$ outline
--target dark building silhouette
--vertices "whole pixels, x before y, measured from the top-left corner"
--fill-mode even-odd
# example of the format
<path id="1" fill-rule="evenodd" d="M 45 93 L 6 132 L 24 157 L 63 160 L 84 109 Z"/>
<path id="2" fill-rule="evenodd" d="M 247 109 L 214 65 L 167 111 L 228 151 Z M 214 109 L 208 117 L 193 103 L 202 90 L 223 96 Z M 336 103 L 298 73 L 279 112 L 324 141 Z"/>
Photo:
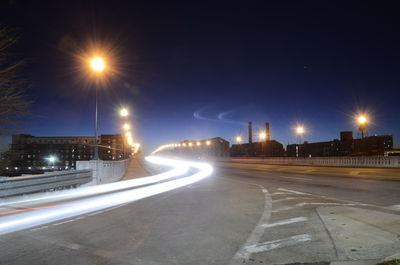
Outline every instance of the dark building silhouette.
<path id="1" fill-rule="evenodd" d="M 311 143 L 305 142 L 302 144 L 292 144 L 287 146 L 287 156 L 292 157 L 317 157 L 340 156 L 383 156 L 386 151 L 393 149 L 393 139 L 392 135 L 372 136 L 365 137 L 361 139 L 354 139 L 351 131 L 340 132 L 340 140 L 336 139 L 332 141 Z"/>
<path id="2" fill-rule="evenodd" d="M 186 140 L 175 144 L 166 150 L 169 153 L 180 155 L 188 156 L 192 156 L 197 158 L 214 157 L 229 157 L 229 147 L 230 143 L 222 138 L 220 137 L 214 137 L 216 138 L 211 138 L 199 140 Z"/>
<path id="3" fill-rule="evenodd" d="M 83 160 L 91 160 L 93 157 L 95 137 L 37 137 L 25 134 L 13 135 L 12 140 L 8 170 L 12 170 L 21 173 L 29 173 L 33 171 L 41 171 L 47 169 L 73 169 L 76 165 L 76 161 Z M 123 159 L 126 153 L 123 152 L 124 145 L 122 136 L 118 134 L 116 135 L 103 135 L 99 136 L 99 157 L 103 160 L 114 160 Z M 54 161 L 49 160 L 50 156 L 54 158 Z"/>
<path id="4" fill-rule="evenodd" d="M 270 140 L 263 142 L 258 142 L 239 144 L 232 144 L 230 151 L 230 155 L 233 157 L 280 157 L 284 156 L 284 150 L 283 145 L 278 142 L 274 140 Z"/>

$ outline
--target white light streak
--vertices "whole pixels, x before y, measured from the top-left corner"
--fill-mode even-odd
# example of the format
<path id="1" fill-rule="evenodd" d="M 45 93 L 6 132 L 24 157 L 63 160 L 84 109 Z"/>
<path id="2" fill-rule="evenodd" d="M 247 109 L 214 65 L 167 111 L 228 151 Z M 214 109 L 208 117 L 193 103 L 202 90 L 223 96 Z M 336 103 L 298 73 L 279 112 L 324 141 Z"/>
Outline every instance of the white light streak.
<path id="1" fill-rule="evenodd" d="M 6 216 L 0 219 L 0 235 L 5 234 L 64 219 L 92 212 L 142 199 L 189 185 L 199 181 L 212 174 L 213 170 L 210 164 L 203 163 L 175 160 L 156 157 L 146 157 L 147 161 L 161 165 L 166 165 L 178 168 L 182 171 L 182 167 L 186 171 L 188 167 L 196 168 L 198 172 L 192 175 L 185 177 L 169 181 L 140 188 L 112 193 L 90 198 L 78 200 L 67 205 L 61 206 L 57 208 L 50 208 Z M 114 183 L 126 186 L 127 181 L 124 182 Z M 179 177 L 179 174 L 174 175 Z M 152 177 L 159 176 L 160 174 Z"/>

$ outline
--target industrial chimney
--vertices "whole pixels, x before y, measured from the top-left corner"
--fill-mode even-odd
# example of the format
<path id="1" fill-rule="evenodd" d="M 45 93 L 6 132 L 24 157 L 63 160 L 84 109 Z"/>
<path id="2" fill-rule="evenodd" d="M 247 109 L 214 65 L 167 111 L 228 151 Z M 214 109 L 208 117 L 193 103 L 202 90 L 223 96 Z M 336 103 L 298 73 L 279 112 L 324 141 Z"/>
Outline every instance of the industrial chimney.
<path id="1" fill-rule="evenodd" d="M 270 127 L 268 122 L 264 125 L 266 125 L 265 132 L 266 136 L 265 140 L 266 142 L 270 141 Z"/>
<path id="2" fill-rule="evenodd" d="M 251 145 L 252 141 L 252 122 L 248 122 L 248 136 L 249 142 Z"/>

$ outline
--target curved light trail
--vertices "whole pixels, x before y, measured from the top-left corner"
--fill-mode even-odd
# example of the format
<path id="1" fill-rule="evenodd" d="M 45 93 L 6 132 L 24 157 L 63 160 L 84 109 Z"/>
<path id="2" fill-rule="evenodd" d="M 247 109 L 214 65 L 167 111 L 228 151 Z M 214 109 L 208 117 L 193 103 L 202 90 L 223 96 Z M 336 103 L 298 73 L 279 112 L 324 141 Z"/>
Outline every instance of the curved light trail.
<path id="1" fill-rule="evenodd" d="M 152 196 L 179 188 L 195 183 L 211 175 L 213 171 L 212 166 L 206 163 L 192 162 L 188 161 L 168 159 L 159 157 L 148 157 L 147 161 L 161 165 L 167 165 L 178 168 L 184 166 L 198 170 L 197 172 L 191 175 L 184 177 L 164 182 L 130 190 L 120 191 L 109 194 L 100 195 L 95 197 L 78 200 L 56 208 L 52 208 L 42 209 L 30 212 L 11 215 L 0 218 L 0 235 L 5 234 L 64 219 L 76 216 L 123 204 L 146 198 Z"/>

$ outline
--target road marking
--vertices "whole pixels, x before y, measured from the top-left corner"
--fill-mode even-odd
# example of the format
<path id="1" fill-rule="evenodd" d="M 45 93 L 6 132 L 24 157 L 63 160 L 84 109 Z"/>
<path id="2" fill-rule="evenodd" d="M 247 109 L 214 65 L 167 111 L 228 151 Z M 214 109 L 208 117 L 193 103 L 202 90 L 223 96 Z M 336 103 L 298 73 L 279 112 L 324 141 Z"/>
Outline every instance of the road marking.
<path id="1" fill-rule="evenodd" d="M 232 257 L 231 265 L 236 265 L 243 264 L 243 259 L 248 259 L 252 253 L 246 250 L 247 247 L 257 244 L 260 240 L 264 233 L 266 228 L 261 225 L 268 223 L 271 216 L 272 203 L 272 199 L 269 192 L 264 186 L 257 184 L 246 182 L 241 182 L 250 185 L 254 185 L 259 187 L 264 194 L 265 197 L 264 208 L 263 212 L 257 224 L 248 238 L 241 248 L 237 251 L 233 258 Z"/>
<path id="2" fill-rule="evenodd" d="M 290 210 L 294 208 L 294 207 L 285 206 L 285 207 L 280 208 L 273 210 L 272 209 L 272 213 L 277 213 L 278 212 Z"/>
<path id="3" fill-rule="evenodd" d="M 285 197 L 287 198 L 278 199 L 271 201 L 274 203 L 282 202 L 283 201 L 294 200 L 298 200 L 302 199 L 300 200 L 309 199 L 315 199 L 313 198 L 296 197 Z"/>
<path id="4" fill-rule="evenodd" d="M 35 231 L 45 229 L 49 227 L 47 226 L 42 226 L 37 228 L 31 229 L 29 230 L 31 231 Z"/>
<path id="5" fill-rule="evenodd" d="M 70 219 L 70 220 L 65 221 L 53 224 L 53 226 L 56 226 L 68 223 L 75 221 L 74 219 Z"/>
<path id="6" fill-rule="evenodd" d="M 297 218 L 292 218 L 288 219 L 273 223 L 268 224 L 264 224 L 261 226 L 268 228 L 284 225 L 291 224 L 299 222 L 307 221 L 309 219 L 305 217 L 295 217 Z"/>
<path id="7" fill-rule="evenodd" d="M 246 247 L 245 251 L 249 253 L 258 253 L 267 251 L 275 249 L 294 245 L 303 242 L 311 241 L 311 236 L 308 234 L 302 234 L 300 235 L 296 235 L 288 238 L 275 240 L 271 241 L 267 241 L 262 243 L 257 244 Z"/>
<path id="8" fill-rule="evenodd" d="M 310 195 L 310 193 L 306 193 L 293 190 L 282 188 L 278 188 L 278 190 L 285 192 L 287 192 L 297 194 L 306 195 Z"/>
<path id="9" fill-rule="evenodd" d="M 281 176 L 279 177 L 283 178 L 292 179 L 302 180 L 306 180 L 309 181 L 313 179 L 308 178 L 293 177 Z"/>
<path id="10" fill-rule="evenodd" d="M 386 207 L 387 208 L 394 210 L 400 210 L 400 205 L 393 205 Z"/>

